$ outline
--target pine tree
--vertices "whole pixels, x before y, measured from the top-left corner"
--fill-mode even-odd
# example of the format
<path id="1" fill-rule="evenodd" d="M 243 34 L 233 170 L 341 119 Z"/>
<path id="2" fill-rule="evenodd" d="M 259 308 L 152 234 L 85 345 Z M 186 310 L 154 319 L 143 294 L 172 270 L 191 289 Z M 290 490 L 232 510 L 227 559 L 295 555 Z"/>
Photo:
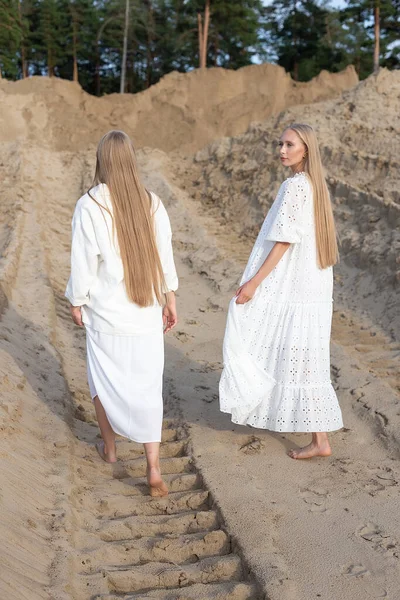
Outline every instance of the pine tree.
<path id="1" fill-rule="evenodd" d="M 367 64 L 360 76 L 369 75 L 372 71 L 376 71 L 382 66 L 400 67 L 400 50 L 398 44 L 400 33 L 400 0 L 347 0 L 347 6 L 342 12 L 342 24 L 350 31 L 355 24 L 364 29 L 365 34 L 364 53 L 363 60 Z"/>
<path id="2" fill-rule="evenodd" d="M 18 61 L 18 57 L 21 47 L 21 42 L 23 38 L 23 31 L 24 27 L 19 10 L 19 4 L 18 0 L 0 0 L 0 76 L 11 77 L 15 77 L 18 73 L 19 68 Z"/>
<path id="3" fill-rule="evenodd" d="M 224 0 L 213 0 L 211 10 L 208 56 L 211 64 L 236 69 L 251 63 L 253 57 L 257 52 L 259 44 L 259 22 L 263 7 L 261 2 L 257 0 L 247 0 L 243 1 L 237 0 L 228 1 Z"/>
<path id="4" fill-rule="evenodd" d="M 62 51 L 58 66 L 58 73 L 61 77 L 71 79 L 80 83 L 94 92 L 95 65 L 96 63 L 96 34 L 99 27 L 100 19 L 100 12 L 93 0 L 59 0 L 60 9 L 64 15 L 63 26 L 65 33 L 62 43 Z"/>
<path id="5" fill-rule="evenodd" d="M 332 42 L 329 28 L 330 18 L 330 11 L 320 6 L 313 0 L 276 0 L 265 10 L 266 41 L 276 54 L 277 62 L 289 72 L 295 80 L 308 80 L 319 73 L 321 69 L 338 70 L 338 66 L 343 60 L 343 50 Z"/>
<path id="6" fill-rule="evenodd" d="M 33 36 L 35 44 L 36 67 L 45 72 L 50 78 L 56 74 L 56 69 L 65 59 L 65 50 L 64 43 L 67 33 L 66 16 L 61 0 L 37 0 L 34 4 L 35 16 L 37 20 L 37 26 L 34 30 Z"/>

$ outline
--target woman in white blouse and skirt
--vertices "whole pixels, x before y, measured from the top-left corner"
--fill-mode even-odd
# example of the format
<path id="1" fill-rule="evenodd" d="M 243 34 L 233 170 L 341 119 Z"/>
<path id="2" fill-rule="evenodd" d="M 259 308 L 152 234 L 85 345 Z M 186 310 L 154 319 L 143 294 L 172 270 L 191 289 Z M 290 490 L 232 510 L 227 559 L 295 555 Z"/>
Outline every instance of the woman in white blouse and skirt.
<path id="1" fill-rule="evenodd" d="M 177 324 L 175 294 L 178 284 L 172 250 L 170 221 L 161 200 L 153 193 L 147 191 L 139 177 L 133 144 L 128 136 L 120 131 L 111 131 L 103 137 L 98 146 L 95 177 L 91 190 L 77 201 L 72 226 L 71 272 L 66 292 L 74 322 L 86 328 L 88 381 L 103 441 L 95 446 L 103 460 L 112 464 L 117 461 L 115 433 L 144 444 L 147 461 L 147 475 L 151 496 L 163 496 L 169 492 L 161 476 L 159 460 L 163 412 L 162 385 L 164 362 L 163 335 Z"/>
<path id="2" fill-rule="evenodd" d="M 283 182 L 258 236 L 243 276 L 241 284 L 230 304 L 224 344 L 224 368 L 220 384 L 220 409 L 231 414 L 233 422 L 280 432 L 312 432 L 312 442 L 304 448 L 291 450 L 289 454 L 294 460 L 331 455 L 327 432 L 339 429 L 343 426 L 340 408 L 330 378 L 330 339 L 332 312 L 333 265 L 337 262 L 338 252 L 332 207 L 323 172 L 317 140 L 313 130 L 309 125 L 293 124 L 284 131 L 280 139 L 280 158 L 283 165 L 291 169 L 293 175 Z"/>

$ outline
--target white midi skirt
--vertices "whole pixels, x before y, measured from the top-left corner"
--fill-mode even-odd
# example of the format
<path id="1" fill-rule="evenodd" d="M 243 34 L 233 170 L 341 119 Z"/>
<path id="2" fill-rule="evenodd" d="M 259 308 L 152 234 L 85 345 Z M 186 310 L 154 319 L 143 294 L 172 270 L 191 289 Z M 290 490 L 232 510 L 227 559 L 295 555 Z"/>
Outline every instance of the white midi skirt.
<path id="1" fill-rule="evenodd" d="M 86 327 L 88 381 L 92 399 L 97 395 L 106 413 L 108 419 L 115 433 L 139 443 L 160 442 L 161 436 L 163 413 L 162 385 L 164 362 L 164 343 L 162 331 L 141 335 L 114 335 L 102 333 Z"/>

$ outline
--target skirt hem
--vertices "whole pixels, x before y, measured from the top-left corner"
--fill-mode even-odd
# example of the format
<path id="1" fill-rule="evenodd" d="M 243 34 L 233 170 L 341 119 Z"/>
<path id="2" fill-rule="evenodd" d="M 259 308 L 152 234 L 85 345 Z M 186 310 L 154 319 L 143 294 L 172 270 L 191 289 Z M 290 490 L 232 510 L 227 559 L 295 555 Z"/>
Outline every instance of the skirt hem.
<path id="1" fill-rule="evenodd" d="M 343 423 L 339 426 L 332 428 L 329 426 L 325 428 L 318 427 L 306 430 L 302 429 L 291 429 L 285 428 L 275 429 L 269 426 L 265 426 L 257 425 L 247 422 L 247 420 L 243 420 L 236 419 L 232 416 L 232 412 L 227 409 L 220 408 L 220 412 L 231 415 L 231 420 L 233 424 L 244 426 L 248 426 L 253 428 L 276 432 L 277 433 L 322 433 L 322 432 L 326 433 L 338 431 L 344 427 Z"/>

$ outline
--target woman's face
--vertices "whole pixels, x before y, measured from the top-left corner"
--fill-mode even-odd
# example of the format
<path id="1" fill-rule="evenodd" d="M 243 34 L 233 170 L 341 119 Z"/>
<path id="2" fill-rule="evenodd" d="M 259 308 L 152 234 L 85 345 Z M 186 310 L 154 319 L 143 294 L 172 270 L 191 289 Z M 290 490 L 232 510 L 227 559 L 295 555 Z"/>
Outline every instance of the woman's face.
<path id="1" fill-rule="evenodd" d="M 279 149 L 280 159 L 283 165 L 287 167 L 291 167 L 293 171 L 298 170 L 303 165 L 306 152 L 306 148 L 305 146 L 295 131 L 288 129 L 283 132 L 283 133 L 279 141 Z"/>

